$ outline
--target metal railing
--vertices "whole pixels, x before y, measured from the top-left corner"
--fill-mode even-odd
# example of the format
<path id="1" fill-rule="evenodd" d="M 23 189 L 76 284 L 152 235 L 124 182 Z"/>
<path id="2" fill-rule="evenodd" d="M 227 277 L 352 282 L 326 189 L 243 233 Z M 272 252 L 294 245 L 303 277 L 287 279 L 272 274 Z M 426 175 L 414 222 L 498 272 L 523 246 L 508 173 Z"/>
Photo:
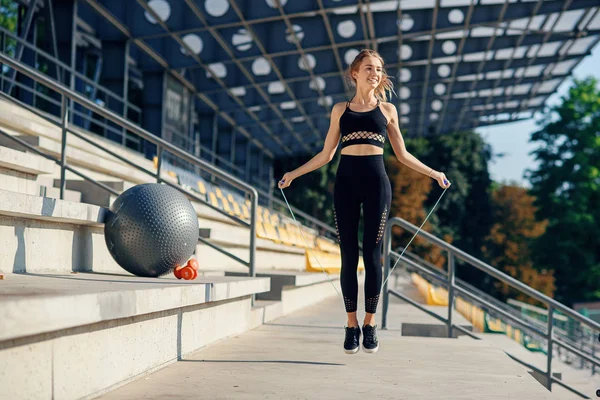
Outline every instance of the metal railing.
<path id="1" fill-rule="evenodd" d="M 114 93 L 55 57 L 3 27 L 0 27 L 0 51 L 4 54 L 11 56 L 7 52 L 8 46 L 11 41 L 34 53 L 37 65 L 47 64 L 48 71 L 54 71 L 61 83 L 67 85 L 68 77 L 72 77 L 74 88 L 82 87 L 82 91 L 74 90 L 76 92 L 84 95 L 91 100 L 102 102 L 103 107 L 113 110 L 121 110 L 120 116 L 127 117 L 132 114 L 137 116 L 133 120 L 137 123 L 141 123 L 141 109 L 128 101 L 123 97 Z M 93 113 L 89 109 L 85 112 L 77 109 L 71 103 L 69 111 L 71 124 L 74 116 L 82 120 L 77 125 L 84 129 L 89 130 L 91 125 L 93 124 L 103 129 L 103 136 L 110 134 L 120 137 L 121 145 L 125 146 L 127 141 L 132 141 L 139 147 L 140 143 L 124 129 L 120 130 L 94 117 Z M 58 108 L 62 107 L 60 100 L 50 97 L 38 90 L 35 86 L 31 87 L 18 82 L 16 76 L 11 78 L 0 73 L 0 90 L 6 89 L 11 96 L 12 88 L 18 88 Z"/>
<path id="2" fill-rule="evenodd" d="M 554 314 L 554 335 L 573 347 L 578 348 L 585 354 L 593 358 L 600 353 L 600 346 L 596 344 L 596 335 L 590 332 L 586 335 L 579 330 L 579 335 L 575 336 L 558 325 L 557 320 L 567 320 L 567 318 L 558 311 Z M 394 275 L 401 274 L 399 266 L 403 265 L 406 272 L 415 272 L 431 283 L 434 281 L 444 286 L 448 284 L 443 271 L 410 252 L 406 251 L 403 258 L 394 270 Z M 542 321 L 519 311 L 510 305 L 501 301 L 489 294 L 457 278 L 454 282 L 463 289 L 468 291 L 505 312 L 521 318 L 531 327 L 535 327 L 540 331 L 546 330 L 546 321 Z M 597 373 L 595 366 L 586 362 L 586 360 L 560 347 L 557 352 L 560 360 L 580 369 L 590 368 L 592 376 Z M 488 314 L 496 318 L 501 318 L 496 311 L 487 309 Z M 399 257 L 398 250 L 403 251 L 403 247 L 389 253 L 395 257 Z M 545 338 L 534 335 L 527 335 L 535 338 L 541 344 Z M 486 308 L 484 304 L 474 301 L 473 303 L 481 308 Z M 575 357 L 579 362 L 574 363 L 571 357 Z"/>
<path id="3" fill-rule="evenodd" d="M 66 87 L 62 84 L 42 74 L 30 67 L 0 53 L 0 63 L 5 65 L 58 93 L 61 98 L 61 115 L 60 122 L 36 109 L 2 93 L 4 97 L 24 107 L 49 122 L 61 128 L 62 132 L 60 160 L 39 150 L 20 139 L 0 130 L 1 134 L 33 152 L 56 162 L 61 168 L 60 191 L 60 198 L 63 199 L 66 187 L 65 173 L 69 171 L 115 195 L 120 195 L 117 191 L 78 171 L 66 162 L 67 134 L 69 133 L 90 144 L 134 168 L 144 172 L 154 178 L 157 182 L 168 185 L 182 192 L 189 197 L 218 212 L 250 230 L 249 260 L 246 261 L 199 236 L 199 241 L 210 247 L 248 267 L 250 276 L 255 277 L 256 229 L 256 218 L 258 203 L 258 193 L 255 188 L 200 159 L 180 149 L 114 113 L 97 105 L 92 101 Z M 162 153 L 166 151 L 175 155 L 222 180 L 248 194 L 251 200 L 250 223 L 233 216 L 214 206 L 196 194 L 162 178 L 161 171 Z M 149 170 L 112 151 L 105 146 L 70 128 L 67 120 L 68 102 L 75 102 L 83 107 L 96 113 L 157 146 L 158 165 L 155 172 Z"/>
<path id="4" fill-rule="evenodd" d="M 553 382 L 584 398 L 590 398 L 553 376 L 552 371 L 553 350 L 555 346 L 571 352 L 586 360 L 594 366 L 600 366 L 600 359 L 593 355 L 587 354 L 554 335 L 554 313 L 558 311 L 594 331 L 600 332 L 600 324 L 578 313 L 574 310 L 562 304 L 534 289 L 427 232 L 422 230 L 418 233 L 423 239 L 447 252 L 448 267 L 446 277 L 442 278 L 436 274 L 430 272 L 429 276 L 447 287 L 448 297 L 448 310 L 446 318 L 432 312 L 406 296 L 390 288 L 387 281 L 383 289 L 382 312 L 382 329 L 386 329 L 390 294 L 410 304 L 447 325 L 447 337 L 454 337 L 454 329 L 475 339 L 479 339 L 476 335 L 453 323 L 453 310 L 456 297 L 461 297 L 480 304 L 509 320 L 524 331 L 546 340 L 547 348 L 546 370 L 543 371 L 516 358 L 510 357 L 546 377 L 546 387 L 550 392 Z M 529 321 L 506 311 L 469 290 L 457 284 L 455 276 L 455 260 L 464 262 L 497 279 L 548 306 L 548 316 L 545 330 L 532 326 Z M 400 218 L 390 218 L 386 226 L 384 237 L 384 276 L 388 276 L 391 267 L 392 253 L 391 246 L 392 228 L 398 226 L 414 234 L 418 231 L 418 227 Z M 413 260 L 404 261 L 415 264 Z"/>
<path id="5" fill-rule="evenodd" d="M 74 91 L 83 95 L 96 103 L 101 107 L 112 110 L 124 118 L 131 120 L 137 124 L 141 124 L 142 116 L 141 108 L 135 105 L 122 96 L 117 94 L 63 62 L 53 55 L 32 44 L 7 29 L 0 27 L 0 52 L 10 56 L 9 45 L 16 44 L 33 53 L 36 60 L 37 71 L 43 73 L 38 66 L 46 65 L 47 69 L 45 75 L 53 79 L 52 73 L 59 77 L 58 81 L 68 86 L 71 76 Z M 70 103 L 69 108 L 69 122 L 88 131 L 93 127 L 98 128 L 93 131 L 105 137 L 113 137 L 115 142 L 141 153 L 143 143 L 134 135 L 122 128 L 120 129 L 99 118 L 90 110 L 82 110 Z M 4 75 L 0 69 L 0 91 L 4 90 L 10 95 L 13 88 L 17 88 L 26 92 L 37 100 L 42 100 L 49 106 L 54 106 L 57 111 L 61 106 L 60 99 L 54 98 L 44 93 L 35 85 L 29 86 L 19 82 L 15 75 L 12 79 L 9 74 Z M 213 152 L 202 145 L 198 145 L 198 153 L 190 152 L 202 160 L 218 160 L 219 169 L 225 172 L 243 179 L 257 187 L 258 182 L 251 183 L 253 176 L 246 176 L 246 171 L 228 160 L 224 157 Z M 170 155 L 165 154 L 168 161 Z"/>

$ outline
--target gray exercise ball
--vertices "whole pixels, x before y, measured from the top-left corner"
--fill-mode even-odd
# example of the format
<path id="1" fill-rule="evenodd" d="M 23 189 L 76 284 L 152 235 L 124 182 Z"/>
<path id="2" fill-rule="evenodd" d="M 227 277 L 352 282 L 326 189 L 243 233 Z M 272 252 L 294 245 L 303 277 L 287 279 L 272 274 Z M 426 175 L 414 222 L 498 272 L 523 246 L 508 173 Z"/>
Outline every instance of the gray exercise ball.
<path id="1" fill-rule="evenodd" d="M 190 201 L 179 190 L 163 184 L 140 184 L 125 191 L 113 202 L 105 220 L 105 241 L 109 251 L 116 262 L 125 270 L 135 275 L 143 277 L 157 277 L 170 272 L 178 265 L 184 265 L 194 253 L 199 238 L 199 227 L 197 215 Z"/>

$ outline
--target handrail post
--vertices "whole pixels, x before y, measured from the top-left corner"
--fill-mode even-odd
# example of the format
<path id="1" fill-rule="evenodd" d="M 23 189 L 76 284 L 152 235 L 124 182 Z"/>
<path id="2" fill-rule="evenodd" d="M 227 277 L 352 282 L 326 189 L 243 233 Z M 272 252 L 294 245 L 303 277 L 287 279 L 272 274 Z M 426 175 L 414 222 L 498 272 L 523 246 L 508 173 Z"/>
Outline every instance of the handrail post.
<path id="1" fill-rule="evenodd" d="M 162 151 L 163 153 L 162 146 L 159 144 L 157 144 L 157 183 L 160 183 L 161 181 L 161 177 L 162 159 Z"/>
<path id="2" fill-rule="evenodd" d="M 591 338 L 591 342 L 592 358 L 595 358 L 596 354 L 596 347 L 594 341 L 594 337 L 592 334 Z M 594 376 L 596 372 L 596 365 L 593 363 L 592 362 L 591 369 L 591 375 Z M 600 340 L 600 336 L 598 339 Z"/>
<path id="3" fill-rule="evenodd" d="M 448 311 L 447 320 L 448 338 L 453 338 L 453 331 L 452 327 L 453 323 L 452 314 L 453 314 L 454 296 L 455 274 L 455 262 L 454 255 L 452 251 L 448 251 Z"/>
<path id="4" fill-rule="evenodd" d="M 5 36 L 4 31 L 0 32 L 0 52 L 4 53 L 5 49 Z M 2 91 L 4 86 L 4 77 L 3 68 L 4 64 L 0 63 L 0 91 Z"/>
<path id="5" fill-rule="evenodd" d="M 388 221 L 386 224 L 384 235 L 383 251 L 384 259 L 384 267 L 383 274 L 384 280 L 389 274 L 390 269 L 391 247 L 391 232 L 393 224 Z M 388 279 L 383 287 L 382 312 L 382 329 L 387 329 L 387 315 L 389 304 Z"/>
<path id="6" fill-rule="evenodd" d="M 61 168 L 60 191 L 60 199 L 64 200 L 65 196 L 66 182 L 65 178 L 66 172 L 65 166 L 66 164 L 66 155 L 67 133 L 67 127 L 68 99 L 63 93 L 61 96 L 61 127 L 62 131 L 61 148 L 61 157 L 60 164 Z"/>
<path id="7" fill-rule="evenodd" d="M 252 190 L 250 193 L 251 200 L 250 225 L 250 232 L 249 255 L 249 277 L 256 277 L 255 264 L 256 242 L 256 215 L 258 211 L 258 194 L 256 190 Z M 253 294 L 251 298 L 251 305 L 254 306 L 255 302 L 255 294 Z"/>
<path id="8" fill-rule="evenodd" d="M 549 391 L 552 391 L 552 369 L 553 347 L 553 325 L 554 309 L 552 305 L 548 305 L 548 310 L 547 333 L 547 366 L 546 370 L 547 380 L 547 384 L 546 386 Z"/>

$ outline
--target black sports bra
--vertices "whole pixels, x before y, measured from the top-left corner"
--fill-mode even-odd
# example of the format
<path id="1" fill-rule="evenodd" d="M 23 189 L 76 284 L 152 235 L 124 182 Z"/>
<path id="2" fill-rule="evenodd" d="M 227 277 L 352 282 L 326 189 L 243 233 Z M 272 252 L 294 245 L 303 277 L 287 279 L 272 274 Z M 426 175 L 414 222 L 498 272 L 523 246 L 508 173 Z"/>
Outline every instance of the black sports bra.
<path id="1" fill-rule="evenodd" d="M 349 108 L 350 101 L 347 102 L 346 108 L 340 119 L 341 148 L 356 144 L 370 144 L 384 149 L 384 147 L 387 136 L 387 120 L 380 108 L 380 102 L 378 99 L 376 107 L 373 110 L 365 112 L 360 112 L 354 111 Z"/>

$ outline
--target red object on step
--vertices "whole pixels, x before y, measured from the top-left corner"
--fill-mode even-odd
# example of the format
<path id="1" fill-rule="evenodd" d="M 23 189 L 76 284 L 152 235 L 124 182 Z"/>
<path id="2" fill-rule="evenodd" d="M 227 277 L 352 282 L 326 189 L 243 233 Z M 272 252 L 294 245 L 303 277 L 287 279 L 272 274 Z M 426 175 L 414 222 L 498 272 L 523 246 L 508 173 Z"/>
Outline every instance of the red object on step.
<path id="1" fill-rule="evenodd" d="M 174 274 L 177 279 L 182 279 L 181 272 L 181 268 L 180 266 L 176 266 L 174 270 Z"/>
<path id="2" fill-rule="evenodd" d="M 197 271 L 199 270 L 199 265 L 198 261 L 194 258 L 193 258 L 188 261 L 187 266 L 191 267 L 192 268 Z"/>
<path id="3" fill-rule="evenodd" d="M 196 270 L 191 267 L 187 265 L 181 269 L 180 274 L 183 279 L 187 280 L 191 280 L 195 279 L 198 275 Z"/>

